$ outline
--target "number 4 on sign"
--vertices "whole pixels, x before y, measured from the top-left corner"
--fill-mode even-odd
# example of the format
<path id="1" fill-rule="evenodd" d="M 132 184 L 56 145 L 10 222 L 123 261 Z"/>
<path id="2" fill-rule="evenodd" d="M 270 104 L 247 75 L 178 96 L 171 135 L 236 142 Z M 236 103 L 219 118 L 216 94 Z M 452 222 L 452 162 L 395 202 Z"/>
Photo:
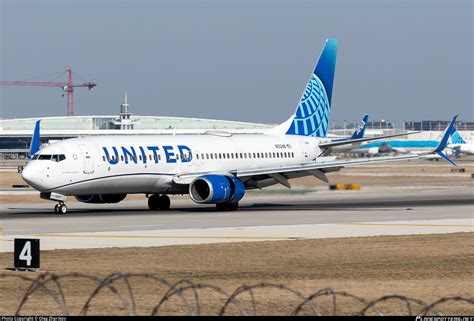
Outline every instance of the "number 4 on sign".
<path id="1" fill-rule="evenodd" d="M 32 257 L 31 254 L 31 242 L 26 242 L 19 256 L 19 259 L 22 260 L 26 261 L 27 266 L 31 266 Z"/>

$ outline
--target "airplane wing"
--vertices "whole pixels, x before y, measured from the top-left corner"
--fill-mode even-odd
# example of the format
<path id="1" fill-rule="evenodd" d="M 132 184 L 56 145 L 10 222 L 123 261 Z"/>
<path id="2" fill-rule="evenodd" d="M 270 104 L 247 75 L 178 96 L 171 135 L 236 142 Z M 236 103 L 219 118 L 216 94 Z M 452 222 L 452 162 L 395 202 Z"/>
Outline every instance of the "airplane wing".
<path id="1" fill-rule="evenodd" d="M 246 180 L 256 176 L 269 176 L 266 178 L 273 178 L 284 185 L 285 185 L 287 179 L 286 175 L 307 172 L 307 175 L 312 175 L 326 182 L 329 182 L 325 175 L 326 172 L 336 171 L 342 168 L 360 165 L 370 164 L 383 162 L 407 160 L 419 158 L 419 155 L 412 154 L 394 157 L 378 157 L 349 160 L 336 160 L 335 157 L 324 157 L 318 158 L 315 162 L 299 164 L 295 164 L 287 166 L 272 166 L 232 170 L 225 173 L 218 173 L 218 174 L 235 176 L 245 181 Z M 175 175 L 172 180 L 178 184 L 190 184 L 195 178 L 210 173 L 208 172 L 203 172 L 201 173 L 187 173 Z"/>
<path id="2" fill-rule="evenodd" d="M 351 139 L 333 140 L 329 142 L 319 144 L 320 148 L 327 148 L 344 145 L 358 143 L 377 140 L 396 137 L 410 135 L 415 134 L 420 132 L 409 132 L 411 133 L 407 133 L 388 135 L 374 137 L 364 138 Z"/>
<path id="3" fill-rule="evenodd" d="M 397 161 L 413 159 L 417 159 L 426 155 L 437 154 L 452 164 L 456 166 L 442 151 L 445 149 L 449 137 L 457 117 L 457 114 L 446 129 L 437 147 L 432 151 L 420 154 L 413 154 L 391 157 L 381 157 L 367 158 L 348 160 L 337 160 L 336 157 L 322 157 L 315 159 L 317 161 L 298 164 L 273 166 L 264 166 L 252 168 L 232 170 L 228 172 L 219 174 L 236 176 L 248 185 L 259 188 L 258 179 L 272 178 L 283 185 L 289 187 L 288 176 L 295 174 L 302 174 L 312 175 L 326 182 L 329 181 L 324 173 L 338 170 L 342 168 L 376 163 Z M 178 184 L 190 184 L 195 178 L 208 173 L 184 173 L 173 176 L 173 181 Z"/>

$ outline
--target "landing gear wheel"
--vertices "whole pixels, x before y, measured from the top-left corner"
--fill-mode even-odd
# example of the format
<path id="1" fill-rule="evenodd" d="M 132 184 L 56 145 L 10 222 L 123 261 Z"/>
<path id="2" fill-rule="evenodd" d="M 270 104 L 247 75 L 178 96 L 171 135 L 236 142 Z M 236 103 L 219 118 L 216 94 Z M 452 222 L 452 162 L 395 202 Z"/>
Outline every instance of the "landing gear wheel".
<path id="1" fill-rule="evenodd" d="M 233 211 L 237 210 L 238 206 L 238 202 L 233 202 L 228 204 L 228 209 L 229 211 Z"/>
<path id="2" fill-rule="evenodd" d="M 169 210 L 170 206 L 170 198 L 166 195 L 163 195 L 159 196 L 159 208 L 162 210 Z"/>
<path id="3" fill-rule="evenodd" d="M 238 207 L 238 202 L 231 202 L 229 203 L 217 203 L 216 206 L 217 210 L 220 211 L 233 211 L 237 209 Z"/>
<path id="4" fill-rule="evenodd" d="M 151 195 L 148 199 L 148 205 L 150 210 L 168 210 L 170 207 L 170 200 L 168 196 L 166 195 L 162 195 L 154 194 L 156 195 Z"/>
<path id="5" fill-rule="evenodd" d="M 64 204 L 57 204 L 54 209 L 56 214 L 66 214 L 67 212 L 67 206 Z"/>
<path id="6" fill-rule="evenodd" d="M 148 206 L 150 210 L 154 211 L 159 209 L 159 195 L 151 195 L 148 199 Z"/>

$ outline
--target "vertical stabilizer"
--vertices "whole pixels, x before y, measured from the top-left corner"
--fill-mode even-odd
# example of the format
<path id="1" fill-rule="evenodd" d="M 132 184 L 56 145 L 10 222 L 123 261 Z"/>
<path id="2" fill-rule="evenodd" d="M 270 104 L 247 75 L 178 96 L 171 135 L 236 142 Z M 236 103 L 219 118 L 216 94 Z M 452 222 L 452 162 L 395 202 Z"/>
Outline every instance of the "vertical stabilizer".
<path id="1" fill-rule="evenodd" d="M 327 39 L 326 43 L 313 71 L 294 114 L 284 123 L 274 128 L 270 133 L 277 134 L 298 135 L 320 137 L 326 137 L 328 130 L 332 95 L 338 43 L 336 39 Z"/>

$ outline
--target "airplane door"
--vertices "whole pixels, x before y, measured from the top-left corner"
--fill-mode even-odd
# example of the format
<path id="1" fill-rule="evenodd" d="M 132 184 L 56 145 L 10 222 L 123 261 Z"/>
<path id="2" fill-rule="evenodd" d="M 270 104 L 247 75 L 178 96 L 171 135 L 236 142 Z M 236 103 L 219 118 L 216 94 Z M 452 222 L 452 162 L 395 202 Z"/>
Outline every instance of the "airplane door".
<path id="1" fill-rule="evenodd" d="M 87 145 L 82 144 L 78 146 L 83 156 L 84 163 L 83 172 L 86 174 L 91 174 L 94 172 L 94 168 L 93 159 L 90 151 Z"/>
<path id="2" fill-rule="evenodd" d="M 305 160 L 309 157 L 308 153 L 309 143 L 307 142 L 301 142 L 300 146 L 301 148 L 302 154 Z"/>

